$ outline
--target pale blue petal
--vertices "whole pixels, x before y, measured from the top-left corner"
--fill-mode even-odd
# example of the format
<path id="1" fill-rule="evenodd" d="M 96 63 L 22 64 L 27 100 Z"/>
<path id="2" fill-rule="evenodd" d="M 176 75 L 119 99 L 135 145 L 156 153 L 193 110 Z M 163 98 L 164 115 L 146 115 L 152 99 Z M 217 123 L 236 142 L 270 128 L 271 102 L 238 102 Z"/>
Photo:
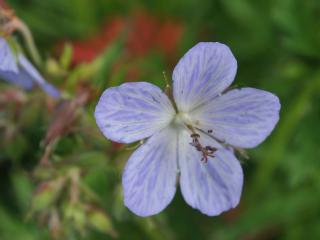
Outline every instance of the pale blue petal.
<path id="1" fill-rule="evenodd" d="M 42 84 L 46 82 L 42 76 L 40 74 L 35 68 L 32 64 L 24 55 L 20 54 L 18 54 L 18 56 L 19 66 L 21 70 L 19 71 L 23 71 L 27 74 L 38 84 Z"/>
<path id="2" fill-rule="evenodd" d="M 33 79 L 32 78 L 27 72 L 20 68 L 19 63 L 18 63 L 5 39 L 4 39 L 0 37 L 0 78 L 11 83 L 19 86 L 26 90 L 30 90 L 34 85 Z"/>
<path id="3" fill-rule="evenodd" d="M 61 95 L 60 91 L 55 87 L 53 85 L 46 82 L 40 84 L 39 85 L 43 91 L 47 93 L 49 95 L 54 98 L 59 98 Z"/>
<path id="4" fill-rule="evenodd" d="M 107 89 L 102 95 L 95 109 L 95 119 L 100 129 L 107 138 L 114 141 L 124 143 L 129 143 L 146 138 L 167 126 L 172 120 L 175 112 L 169 99 L 157 86 L 144 82 L 136 82 L 134 83 L 126 83 L 119 86 Z"/>
<path id="5" fill-rule="evenodd" d="M 215 137 L 227 143 L 237 147 L 246 148 L 251 148 L 256 146 L 266 139 L 267 136 L 271 133 L 279 119 L 280 104 L 277 96 L 265 91 L 252 88 L 243 88 L 229 91 L 225 94 L 215 99 L 210 103 L 195 110 L 191 114 L 198 122 L 200 127 L 206 130 L 211 129 Z"/>
<path id="6" fill-rule="evenodd" d="M 21 83 L 24 79 L 26 82 L 26 78 L 28 78 L 28 77 L 41 88 L 49 95 L 55 98 L 59 98 L 60 96 L 60 91 L 52 85 L 47 82 L 46 81 L 41 75 L 38 71 L 30 62 L 26 57 L 21 54 L 18 55 L 20 74 Z"/>
<path id="7" fill-rule="evenodd" d="M 173 74 L 173 93 L 175 101 L 179 110 L 183 112 L 188 112 L 201 105 L 212 100 L 216 96 L 221 93 L 233 82 L 237 68 L 237 62 L 229 48 L 225 44 L 210 42 L 200 43 L 189 50 L 181 59 L 175 68 Z"/>
<path id="8" fill-rule="evenodd" d="M 140 216 L 148 216 L 156 214 L 163 210 L 171 201 L 173 199 L 176 189 L 177 173 L 177 134 L 175 130 L 167 128 L 156 134 L 155 134 L 134 152 L 127 163 L 124 171 L 122 180 L 124 192 L 124 200 L 125 204 L 131 211 Z"/>
<path id="9" fill-rule="evenodd" d="M 30 90 L 33 88 L 34 84 L 34 82 L 30 75 L 24 71 L 20 69 L 17 73 L 13 72 L 0 72 L 0 78 L 11 83 L 21 87 L 26 90 Z"/>
<path id="10" fill-rule="evenodd" d="M 7 42 L 4 38 L 0 37 L 0 74 L 3 73 L 14 72 L 18 72 L 18 68 L 17 65 L 16 60 Z"/>
<path id="11" fill-rule="evenodd" d="M 18 65 L 13 65 L 17 68 L 12 71 L 0 71 L 0 78 L 14 84 L 19 86 L 26 90 L 30 90 L 37 84 L 41 88 L 49 95 L 55 98 L 60 97 L 60 93 L 58 89 L 57 89 L 52 85 L 46 82 L 44 79 L 36 69 L 29 61 L 29 60 L 22 55 L 23 54 L 18 54 L 17 58 L 18 60 Z M 12 63 L 16 64 L 15 59 L 12 54 L 8 46 L 4 45 L 3 50 L 8 51 L 5 55 Z M 0 59 L 4 62 L 4 66 L 9 65 L 9 60 Z M 0 43 L 1 46 L 1 40 Z"/>
<path id="12" fill-rule="evenodd" d="M 179 137 L 179 164 L 181 173 L 180 180 L 180 186 L 183 197 L 188 204 L 194 208 L 199 210 L 204 214 L 211 216 L 215 216 L 221 214 L 221 213 L 237 206 L 240 200 L 243 183 L 243 174 L 241 166 L 239 162 L 231 151 L 221 148 L 216 151 L 213 157 L 209 157 L 207 163 L 201 161 L 202 155 L 195 148 L 190 145 L 191 140 L 189 135 L 185 133 L 181 133 Z M 204 146 L 217 146 L 217 143 L 212 139 L 201 134 L 200 141 Z"/>

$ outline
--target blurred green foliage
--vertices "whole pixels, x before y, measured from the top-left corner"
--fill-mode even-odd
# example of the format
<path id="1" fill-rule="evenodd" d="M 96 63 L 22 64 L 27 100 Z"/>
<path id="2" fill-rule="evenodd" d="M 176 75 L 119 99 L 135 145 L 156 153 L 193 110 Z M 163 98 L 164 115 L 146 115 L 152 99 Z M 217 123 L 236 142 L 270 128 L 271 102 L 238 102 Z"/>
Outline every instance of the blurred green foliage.
<path id="1" fill-rule="evenodd" d="M 19 90 L 17 94 L 20 100 L 16 102 L 8 101 L 1 102 L 0 125 L 1 135 L 0 158 L 0 240 L 73 239 L 197 239 L 320 239 L 320 127 L 316 124 L 320 123 L 320 0 L 268 0 L 264 1 L 242 0 L 204 0 L 148 1 L 138 0 L 120 1 L 90 0 L 9 0 L 10 5 L 31 29 L 42 56 L 48 60 L 42 70 L 52 83 L 56 84 L 64 93 L 66 103 L 57 106 L 39 91 L 25 93 Z M 99 133 L 93 118 L 93 111 L 99 95 L 107 87 L 127 81 L 128 69 L 141 69 L 136 81 L 149 81 L 163 87 L 162 71 L 166 69 L 168 77 L 180 55 L 199 41 L 220 41 L 229 45 L 237 58 L 239 67 L 235 85 L 256 87 L 275 93 L 281 100 L 282 105 L 280 121 L 274 133 L 259 147 L 249 151 L 250 159 L 243 162 L 245 177 L 244 191 L 240 205 L 235 209 L 218 217 L 209 218 L 190 208 L 178 193 L 173 202 L 162 214 L 148 218 L 137 218 L 122 205 L 121 171 L 130 153 L 125 147 L 112 144 Z M 142 9 L 161 21 L 177 21 L 182 24 L 184 30 L 182 38 L 169 61 L 161 51 L 151 51 L 139 57 L 126 59 L 124 64 L 114 70 L 114 63 L 123 55 L 125 32 L 103 49 L 94 61 L 75 66 L 71 64 L 72 46 L 67 44 L 60 56 L 55 55 L 56 44 L 65 40 L 72 41 L 85 39 L 98 33 L 103 25 L 115 16 L 130 20 L 131 13 Z M 47 130 L 55 121 L 65 122 L 54 109 L 59 107 L 71 114 L 72 121 L 50 143 L 50 150 L 44 143 Z M 81 103 L 74 103 L 72 99 L 80 99 L 81 93 L 80 85 L 91 90 L 89 99 Z M 46 151 L 50 152 L 51 167 L 39 164 Z M 1 93 L 16 87 L 0 82 Z"/>

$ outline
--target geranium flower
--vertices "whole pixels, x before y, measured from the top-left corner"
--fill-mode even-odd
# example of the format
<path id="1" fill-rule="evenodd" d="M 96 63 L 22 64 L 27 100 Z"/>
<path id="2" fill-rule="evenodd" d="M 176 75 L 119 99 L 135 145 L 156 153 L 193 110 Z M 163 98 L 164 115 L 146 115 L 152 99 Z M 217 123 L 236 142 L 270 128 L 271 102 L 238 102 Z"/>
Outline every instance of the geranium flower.
<path id="1" fill-rule="evenodd" d="M 226 91 L 233 81 L 237 71 L 237 62 L 229 48 L 225 44 L 208 42 L 198 44 L 188 51 L 175 68 L 173 74 L 173 103 L 161 89 L 147 82 L 125 83 L 120 86 L 107 89 L 102 95 L 96 107 L 95 114 L 96 121 L 103 134 L 109 139 L 121 143 L 130 143 L 143 139 L 147 139 L 132 155 L 126 165 L 122 178 L 125 205 L 133 212 L 140 216 L 148 216 L 159 213 L 170 203 L 174 196 L 178 179 L 182 194 L 186 202 L 191 206 L 210 216 L 217 215 L 238 205 L 243 185 L 243 172 L 241 166 L 234 153 L 237 148 L 252 148 L 264 141 L 274 128 L 279 118 L 280 103 L 276 96 L 268 92 L 252 88 L 243 88 Z"/>
<path id="2" fill-rule="evenodd" d="M 44 79 L 36 69 L 23 54 L 17 52 L 17 56 L 14 55 L 7 42 L 4 38 L 0 37 L 0 79 L 5 80 L 9 82 L 19 86 L 26 90 L 30 90 L 36 85 L 42 88 L 45 92 L 53 97 L 57 98 L 60 96 L 60 92 L 53 86 L 45 81 Z"/>

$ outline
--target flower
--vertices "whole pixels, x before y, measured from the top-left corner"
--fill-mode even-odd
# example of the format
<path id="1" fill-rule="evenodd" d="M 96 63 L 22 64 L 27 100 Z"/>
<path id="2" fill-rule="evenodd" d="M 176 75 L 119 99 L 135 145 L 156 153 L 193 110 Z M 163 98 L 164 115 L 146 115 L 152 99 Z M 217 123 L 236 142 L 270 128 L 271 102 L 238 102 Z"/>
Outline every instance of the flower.
<path id="1" fill-rule="evenodd" d="M 126 53 L 126 57 L 133 58 L 141 57 L 153 50 L 159 50 L 163 52 L 165 56 L 169 61 L 175 52 L 184 32 L 184 26 L 179 22 L 170 20 L 162 21 L 149 13 L 144 11 L 138 11 L 129 14 L 129 20 L 120 16 L 114 16 L 110 18 L 96 35 L 87 39 L 78 41 L 72 43 L 73 49 L 73 63 L 77 64 L 85 62 L 89 62 L 95 59 L 106 48 L 114 42 L 123 37 L 123 32 L 127 32 L 124 42 L 124 52 Z M 59 48 L 61 48 L 61 44 L 59 44 Z"/>
<path id="2" fill-rule="evenodd" d="M 159 213 L 170 203 L 174 196 L 178 178 L 183 197 L 189 205 L 207 215 L 214 216 L 237 206 L 239 202 L 243 184 L 243 172 L 241 166 L 234 153 L 239 148 L 252 148 L 264 141 L 274 128 L 279 118 L 280 103 L 276 96 L 268 92 L 252 88 L 246 88 L 226 90 L 232 83 L 236 74 L 237 62 L 229 48 L 225 44 L 207 42 L 198 44 L 189 50 L 179 62 L 173 71 L 173 98 L 175 103 L 156 86 L 146 82 L 125 83 L 118 87 L 110 88 L 104 91 L 95 109 L 95 116 L 97 124 L 104 135 L 115 142 L 128 143 L 143 139 L 147 139 L 131 156 L 126 164 L 122 178 L 125 205 L 133 212 L 140 216 L 148 216 Z"/>
<path id="3" fill-rule="evenodd" d="M 44 79 L 36 69 L 23 54 L 17 52 L 17 56 L 14 55 L 7 42 L 4 38 L 0 37 L 0 78 L 7 81 L 19 86 L 27 90 L 29 90 L 33 88 L 35 84 L 41 87 L 45 92 L 53 97 L 57 98 L 60 96 L 60 92 L 53 86 L 45 81 Z"/>

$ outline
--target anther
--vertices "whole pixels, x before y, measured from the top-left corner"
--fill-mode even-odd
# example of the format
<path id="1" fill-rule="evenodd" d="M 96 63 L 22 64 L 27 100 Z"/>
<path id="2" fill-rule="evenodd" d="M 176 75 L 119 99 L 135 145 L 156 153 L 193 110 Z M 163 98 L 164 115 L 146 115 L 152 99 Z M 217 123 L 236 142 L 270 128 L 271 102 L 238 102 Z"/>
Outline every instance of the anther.
<path id="1" fill-rule="evenodd" d="M 200 138 L 200 135 L 196 133 L 192 133 L 190 136 L 192 137 L 190 138 L 197 139 L 195 138 Z"/>
<path id="2" fill-rule="evenodd" d="M 200 136 L 198 133 L 196 133 L 193 127 L 189 125 L 190 126 L 186 126 L 192 131 L 192 134 L 189 136 L 192 138 L 192 142 L 189 144 L 194 147 L 199 153 L 200 151 L 202 155 L 201 160 L 201 162 L 207 163 L 208 159 L 208 157 L 214 157 L 214 155 L 213 155 L 216 150 L 214 147 L 208 146 L 203 147 L 200 142 L 199 140 Z M 209 129 L 208 133 L 210 131 Z"/>

